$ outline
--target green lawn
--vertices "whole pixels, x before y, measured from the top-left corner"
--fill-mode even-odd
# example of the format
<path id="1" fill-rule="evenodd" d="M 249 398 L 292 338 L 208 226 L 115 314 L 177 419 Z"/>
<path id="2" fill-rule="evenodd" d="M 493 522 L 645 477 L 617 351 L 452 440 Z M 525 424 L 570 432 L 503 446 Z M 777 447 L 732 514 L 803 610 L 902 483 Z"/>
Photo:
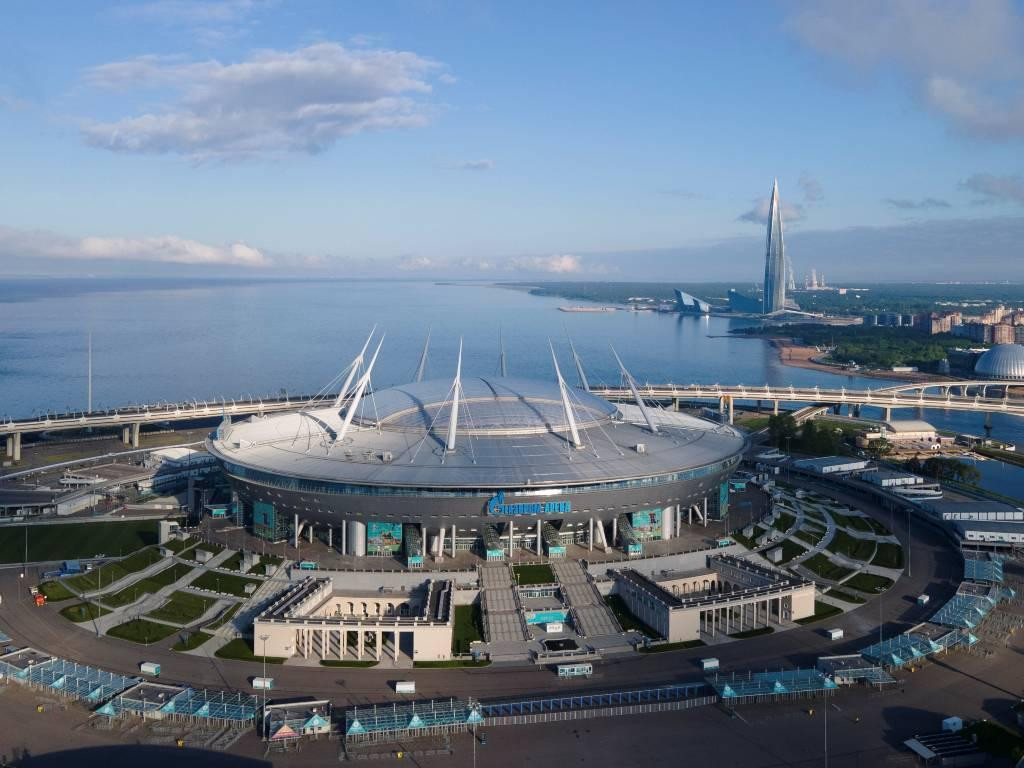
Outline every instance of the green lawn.
<path id="1" fill-rule="evenodd" d="M 195 545 L 197 542 L 194 538 L 190 537 L 184 540 L 174 539 L 170 539 L 162 545 L 167 549 L 177 554 Z"/>
<path id="2" fill-rule="evenodd" d="M 141 619 L 134 619 L 116 626 L 107 631 L 107 635 L 142 644 L 148 644 L 162 640 L 176 633 L 178 628 Z"/>
<path id="3" fill-rule="evenodd" d="M 880 536 L 887 536 L 891 533 L 889 529 L 879 522 L 872 518 L 865 518 L 874 533 Z"/>
<path id="4" fill-rule="evenodd" d="M 482 616 L 479 604 L 454 606 L 454 619 L 452 649 L 454 654 L 465 654 L 470 652 L 470 643 L 482 640 Z"/>
<path id="5" fill-rule="evenodd" d="M 527 585 L 552 584 L 557 582 L 550 566 L 546 564 L 535 564 L 533 565 L 527 565 L 515 566 L 514 570 L 518 584 L 523 586 Z"/>
<path id="6" fill-rule="evenodd" d="M 41 593 L 46 597 L 48 601 L 56 602 L 73 598 L 78 596 L 68 590 L 63 581 L 59 580 L 49 580 L 38 585 Z"/>
<path id="7" fill-rule="evenodd" d="M 85 523 L 20 526 L 5 526 L 0 529 L 0 563 L 18 563 L 24 560 L 27 529 L 28 558 L 29 562 L 87 558 L 101 554 L 116 556 L 130 553 L 142 547 L 156 543 L 158 520 L 129 520 Z"/>
<path id="8" fill-rule="evenodd" d="M 879 543 L 875 556 L 870 563 L 880 567 L 893 568 L 903 568 L 903 553 L 900 545 L 893 543 Z"/>
<path id="9" fill-rule="evenodd" d="M 847 527 L 853 530 L 856 530 L 864 532 L 872 532 L 873 528 L 868 518 L 857 516 L 848 516 L 847 519 L 848 523 Z"/>
<path id="10" fill-rule="evenodd" d="M 156 573 L 136 582 L 113 594 L 105 595 L 100 598 L 103 603 L 112 607 L 118 607 L 130 604 L 143 595 L 156 592 L 182 578 L 192 570 L 192 566 L 188 564 L 176 563 Z"/>
<path id="11" fill-rule="evenodd" d="M 775 629 L 769 626 L 733 633 L 728 636 L 737 639 L 745 639 L 759 636 L 773 633 Z"/>
<path id="12" fill-rule="evenodd" d="M 871 558 L 875 551 L 876 544 L 873 540 L 857 539 L 845 531 L 837 528 L 833 538 L 828 546 L 828 550 L 836 554 L 841 554 L 856 560 L 866 561 Z"/>
<path id="13" fill-rule="evenodd" d="M 232 618 L 237 613 L 241 606 L 241 603 L 237 603 L 225 609 L 215 621 L 207 625 L 206 629 L 214 630 L 219 628 Z"/>
<path id="14" fill-rule="evenodd" d="M 149 617 L 181 625 L 188 624 L 196 620 L 206 612 L 214 603 L 215 599 L 181 591 L 174 591 L 163 605 L 147 614 Z"/>
<path id="15" fill-rule="evenodd" d="M 199 647 L 209 640 L 213 636 L 205 632 L 193 632 L 187 635 L 187 639 L 181 639 L 171 648 L 176 651 L 189 651 Z"/>
<path id="16" fill-rule="evenodd" d="M 110 610 L 97 605 L 93 603 L 81 603 L 73 605 L 61 609 L 60 614 L 72 622 L 78 623 L 89 621 L 111 612 Z"/>
<path id="17" fill-rule="evenodd" d="M 801 563 L 803 566 L 825 579 L 833 581 L 838 581 L 853 573 L 853 571 L 838 565 L 829 560 L 824 553 L 819 552 Z"/>
<path id="18" fill-rule="evenodd" d="M 745 536 L 740 532 L 731 533 L 731 537 L 736 541 L 748 549 L 754 549 L 756 545 L 754 540 Z M 756 535 L 759 535 L 759 530 L 755 526 L 755 532 L 758 532 Z"/>
<path id="19" fill-rule="evenodd" d="M 623 630 L 628 631 L 632 630 L 637 631 L 649 638 L 654 639 L 660 639 L 662 636 L 630 612 L 628 607 L 624 600 L 618 595 L 609 595 L 604 598 L 606 603 L 611 609 Z"/>
<path id="20" fill-rule="evenodd" d="M 367 668 L 375 666 L 379 663 L 375 660 L 339 660 L 330 659 L 326 660 L 320 660 L 320 665 L 327 667 L 336 667 Z"/>
<path id="21" fill-rule="evenodd" d="M 852 593 L 833 588 L 826 591 L 824 594 L 842 601 L 853 604 L 861 604 L 865 602 L 864 598 Z"/>
<path id="22" fill-rule="evenodd" d="M 92 592 L 104 586 L 108 586 L 129 575 L 143 570 L 162 559 L 156 547 L 146 547 L 121 560 L 108 563 L 90 572 L 84 573 L 67 579 L 68 585 L 80 592 Z"/>
<path id="23" fill-rule="evenodd" d="M 230 594 L 241 597 L 246 597 L 245 585 L 250 584 L 258 585 L 262 583 L 260 580 L 209 571 L 206 571 L 190 583 L 192 587 Z"/>
<path id="24" fill-rule="evenodd" d="M 261 555 L 260 561 L 261 562 L 249 569 L 248 574 L 265 574 L 265 565 L 269 564 L 276 566 L 280 565 L 283 561 L 283 557 L 275 555 Z"/>
<path id="25" fill-rule="evenodd" d="M 843 583 L 843 587 L 849 587 L 865 593 L 874 594 L 887 590 L 893 585 L 893 581 L 884 577 L 868 573 L 859 573 L 854 576 Z"/>
<path id="26" fill-rule="evenodd" d="M 788 531 L 794 524 L 796 519 L 794 515 L 783 512 L 779 514 L 779 519 L 774 523 L 772 527 L 783 532 Z"/>
<path id="27" fill-rule="evenodd" d="M 691 640 L 671 643 L 667 643 L 645 647 L 639 649 L 641 653 L 659 653 L 666 652 L 689 649 L 704 646 L 704 642 L 700 640 Z"/>
<path id="28" fill-rule="evenodd" d="M 821 540 L 823 534 L 807 529 L 802 529 L 795 532 L 793 535 L 797 538 L 809 544 L 813 547 Z"/>
<path id="29" fill-rule="evenodd" d="M 784 539 L 778 546 L 782 546 L 782 559 L 779 563 L 786 563 L 795 558 L 804 554 L 808 551 L 804 546 L 790 539 Z"/>
<path id="30" fill-rule="evenodd" d="M 265 658 L 261 655 L 255 655 L 253 651 L 253 647 L 250 640 L 243 638 L 238 638 L 231 641 L 216 651 L 215 655 L 220 658 L 247 661 L 257 661 L 262 663 Z M 267 664 L 284 664 L 285 658 L 267 656 L 265 660 Z"/>
<path id="31" fill-rule="evenodd" d="M 219 567 L 227 570 L 240 571 L 243 557 L 243 552 L 236 552 L 236 553 L 223 562 Z"/>
<path id="32" fill-rule="evenodd" d="M 200 542 L 194 547 L 178 555 L 184 559 L 197 561 L 197 551 L 202 550 L 210 552 L 215 556 L 225 549 L 224 547 L 218 544 L 206 542 Z"/>
<path id="33" fill-rule="evenodd" d="M 413 666 L 416 668 L 450 668 L 473 667 L 485 667 L 491 664 L 490 660 L 465 660 L 451 659 L 453 660 L 429 661 L 414 661 Z"/>
<path id="34" fill-rule="evenodd" d="M 819 601 L 815 601 L 815 611 L 813 615 L 802 619 L 795 620 L 796 624 L 804 625 L 816 622 L 842 613 L 842 609 L 833 605 Z"/>

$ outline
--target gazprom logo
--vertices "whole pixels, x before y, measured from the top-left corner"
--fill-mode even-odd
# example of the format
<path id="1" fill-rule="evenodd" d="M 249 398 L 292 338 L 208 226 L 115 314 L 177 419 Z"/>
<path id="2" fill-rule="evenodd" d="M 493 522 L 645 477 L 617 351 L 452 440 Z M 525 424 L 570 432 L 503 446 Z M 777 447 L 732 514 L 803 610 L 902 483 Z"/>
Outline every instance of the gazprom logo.
<path id="1" fill-rule="evenodd" d="M 488 501 L 486 511 L 489 516 L 541 515 L 546 514 L 566 514 L 571 512 L 571 503 L 566 501 L 526 502 L 504 503 L 504 491 L 500 491 Z"/>

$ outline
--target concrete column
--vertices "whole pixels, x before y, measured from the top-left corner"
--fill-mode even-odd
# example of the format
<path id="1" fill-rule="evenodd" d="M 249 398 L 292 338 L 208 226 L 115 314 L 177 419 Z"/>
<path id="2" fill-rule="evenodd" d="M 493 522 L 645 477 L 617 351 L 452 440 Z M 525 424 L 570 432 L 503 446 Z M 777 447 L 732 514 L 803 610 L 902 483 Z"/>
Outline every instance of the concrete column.
<path id="1" fill-rule="evenodd" d="M 439 528 L 438 535 L 436 541 L 437 542 L 435 555 L 440 558 L 443 557 L 444 551 L 445 529 L 443 526 Z"/>
<path id="2" fill-rule="evenodd" d="M 681 507 L 678 503 L 675 507 L 675 534 L 677 537 L 681 535 Z"/>
<path id="3" fill-rule="evenodd" d="M 661 516 L 661 521 L 662 525 L 661 536 L 661 540 L 670 540 L 672 533 L 672 507 L 667 507 L 662 509 Z"/>
<path id="4" fill-rule="evenodd" d="M 133 423 L 131 426 L 131 446 L 134 448 L 139 448 L 140 443 L 140 439 L 141 423 Z"/>
<path id="5" fill-rule="evenodd" d="M 361 625 L 357 633 L 357 660 L 363 660 L 365 644 L 365 634 Z"/>
<path id="6" fill-rule="evenodd" d="M 327 532 L 327 543 L 329 548 L 333 548 L 333 527 L 328 525 Z"/>
<path id="7" fill-rule="evenodd" d="M 121 432 L 121 440 L 124 445 L 130 445 L 131 441 L 131 425 L 123 425 Z"/>
<path id="8" fill-rule="evenodd" d="M 589 520 L 588 548 L 588 551 L 593 551 L 594 531 L 594 519 L 591 517 Z"/>
<path id="9" fill-rule="evenodd" d="M 456 525 L 452 523 L 451 530 L 451 557 L 454 558 L 456 554 Z"/>
<path id="10" fill-rule="evenodd" d="M 294 514 L 293 537 L 293 545 L 296 550 L 299 546 L 300 524 L 298 513 Z"/>
<path id="11" fill-rule="evenodd" d="M 719 418 L 721 423 L 724 423 L 726 419 L 726 396 L 719 396 Z"/>
<path id="12" fill-rule="evenodd" d="M 509 558 L 512 559 L 514 550 L 514 523 L 510 518 L 509 523 L 509 533 L 508 537 L 509 541 Z"/>
<path id="13" fill-rule="evenodd" d="M 779 400 L 774 400 L 773 403 L 773 415 L 778 416 L 779 414 Z"/>
<path id="14" fill-rule="evenodd" d="M 613 547 L 617 545 L 617 521 L 618 515 L 614 515 L 612 522 L 612 545 Z"/>
<path id="15" fill-rule="evenodd" d="M 892 407 L 883 407 L 883 421 L 890 421 L 892 418 Z"/>
<path id="16" fill-rule="evenodd" d="M 306 527 L 307 539 L 308 543 L 313 543 L 313 525 L 311 524 Z"/>
<path id="17" fill-rule="evenodd" d="M 322 630 L 320 632 L 321 654 L 321 660 L 326 659 L 327 655 L 329 640 L 329 632 Z"/>
<path id="18" fill-rule="evenodd" d="M 21 440 L 22 436 L 20 432 L 16 432 L 7 436 L 7 458 L 11 459 L 16 462 L 21 461 Z"/>
<path id="19" fill-rule="evenodd" d="M 347 554 L 347 524 L 343 521 L 340 527 L 341 535 L 341 550 L 342 554 Z"/>
<path id="20" fill-rule="evenodd" d="M 536 530 L 536 552 L 538 556 L 542 555 L 543 551 L 542 546 L 542 521 L 538 519 Z"/>
<path id="21" fill-rule="evenodd" d="M 703 524 L 706 529 L 708 520 L 707 497 L 706 495 L 703 500 Z"/>
<path id="22" fill-rule="evenodd" d="M 731 426 L 734 422 L 734 398 L 730 395 L 728 399 L 729 415 L 729 423 Z"/>
<path id="23" fill-rule="evenodd" d="M 676 413 L 680 410 L 680 399 L 678 398 L 674 398 L 673 401 L 673 408 Z"/>
<path id="24" fill-rule="evenodd" d="M 365 556 L 366 552 L 366 527 L 364 523 L 356 520 L 350 520 L 347 524 L 347 553 L 356 556 Z"/>
<path id="25" fill-rule="evenodd" d="M 375 633 L 375 656 L 378 663 L 381 659 L 381 650 L 383 642 L 383 633 L 379 631 Z"/>

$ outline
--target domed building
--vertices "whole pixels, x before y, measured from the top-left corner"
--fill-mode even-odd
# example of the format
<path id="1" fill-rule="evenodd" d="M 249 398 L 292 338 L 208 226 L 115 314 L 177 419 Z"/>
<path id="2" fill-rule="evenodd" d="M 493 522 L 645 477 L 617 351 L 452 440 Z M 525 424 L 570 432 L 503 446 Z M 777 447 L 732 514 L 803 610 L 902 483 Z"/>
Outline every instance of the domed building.
<path id="1" fill-rule="evenodd" d="M 1019 380 L 1024 381 L 1024 345 L 1018 344 L 999 344 L 986 351 L 977 361 L 974 371 L 977 377 L 986 379 L 1009 380 Z"/>

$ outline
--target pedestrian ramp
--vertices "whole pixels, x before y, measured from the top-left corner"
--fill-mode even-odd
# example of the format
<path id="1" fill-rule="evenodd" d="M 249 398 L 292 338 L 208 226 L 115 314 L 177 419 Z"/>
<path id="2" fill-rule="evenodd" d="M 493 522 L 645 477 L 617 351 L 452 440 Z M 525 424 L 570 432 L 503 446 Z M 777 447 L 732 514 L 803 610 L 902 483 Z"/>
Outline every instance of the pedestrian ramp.
<path id="1" fill-rule="evenodd" d="M 507 563 L 489 563 L 480 567 L 481 593 L 481 602 L 485 639 L 489 643 L 508 641 L 524 641 L 529 639 L 516 595 L 511 573 Z"/>
<path id="2" fill-rule="evenodd" d="M 615 617 L 579 561 L 563 561 L 550 563 L 551 567 L 558 582 L 563 599 L 570 608 L 580 634 L 590 637 L 619 634 L 622 630 Z"/>

